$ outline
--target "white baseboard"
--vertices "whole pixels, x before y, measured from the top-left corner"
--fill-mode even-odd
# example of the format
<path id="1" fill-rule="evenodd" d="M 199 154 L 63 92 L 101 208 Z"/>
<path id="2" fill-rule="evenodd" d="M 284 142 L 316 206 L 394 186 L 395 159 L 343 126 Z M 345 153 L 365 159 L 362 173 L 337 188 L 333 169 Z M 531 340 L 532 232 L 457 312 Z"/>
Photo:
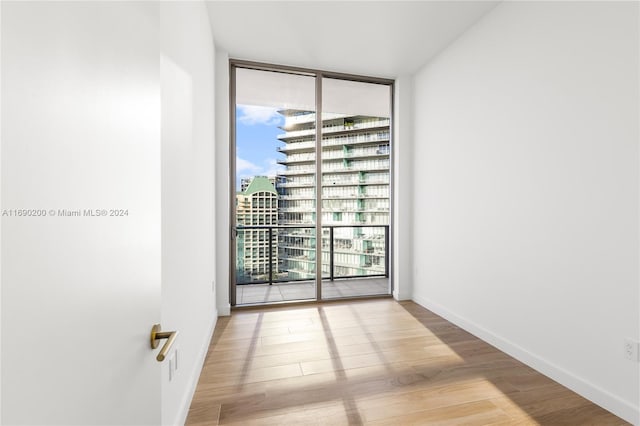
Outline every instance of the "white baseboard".
<path id="1" fill-rule="evenodd" d="M 178 416 L 177 421 L 173 424 L 178 425 L 184 425 L 186 422 L 189 410 L 204 364 L 205 360 L 214 330 L 217 323 L 218 314 L 217 310 L 213 313 L 213 318 L 210 324 L 209 330 L 207 336 L 209 337 L 204 340 L 199 352 L 198 361 L 194 366 L 189 379 L 189 385 L 181 403 L 180 409 L 178 412 Z"/>
<path id="2" fill-rule="evenodd" d="M 582 396 L 634 425 L 640 425 L 640 408 L 583 379 L 545 359 L 544 359 L 479 325 L 454 313 L 440 305 L 424 298 L 414 296 L 413 301 L 506 353 Z"/>

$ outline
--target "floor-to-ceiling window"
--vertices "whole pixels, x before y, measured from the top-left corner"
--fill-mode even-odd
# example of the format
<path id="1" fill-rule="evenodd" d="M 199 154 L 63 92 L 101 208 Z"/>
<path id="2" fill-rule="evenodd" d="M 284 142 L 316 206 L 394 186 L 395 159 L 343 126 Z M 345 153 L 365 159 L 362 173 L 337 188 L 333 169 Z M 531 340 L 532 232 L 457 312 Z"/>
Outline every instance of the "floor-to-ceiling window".
<path id="1" fill-rule="evenodd" d="M 233 225 L 231 303 L 237 305 L 381 295 L 390 295 L 391 151 L 392 81 L 232 61 L 231 71 L 232 145 L 232 221 Z"/>

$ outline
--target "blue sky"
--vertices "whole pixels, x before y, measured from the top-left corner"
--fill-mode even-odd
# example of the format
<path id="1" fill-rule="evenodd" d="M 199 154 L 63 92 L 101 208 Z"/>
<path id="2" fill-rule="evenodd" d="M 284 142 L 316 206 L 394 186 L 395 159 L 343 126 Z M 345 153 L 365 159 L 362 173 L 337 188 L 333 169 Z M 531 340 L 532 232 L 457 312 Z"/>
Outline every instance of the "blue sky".
<path id="1" fill-rule="evenodd" d="M 284 124 L 284 118 L 277 112 L 277 108 L 243 105 L 236 105 L 236 187 L 239 188 L 240 178 L 260 175 L 271 176 L 284 169 L 282 165 L 277 164 L 276 160 L 285 158 L 275 148 L 285 145 L 277 139 L 277 135 L 285 133 L 276 126 Z"/>

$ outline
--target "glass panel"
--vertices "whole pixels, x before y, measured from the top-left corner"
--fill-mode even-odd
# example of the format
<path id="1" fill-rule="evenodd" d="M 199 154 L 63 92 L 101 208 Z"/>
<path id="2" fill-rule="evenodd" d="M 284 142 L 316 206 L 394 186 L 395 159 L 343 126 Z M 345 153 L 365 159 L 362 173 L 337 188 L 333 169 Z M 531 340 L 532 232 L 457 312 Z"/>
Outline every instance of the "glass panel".
<path id="1" fill-rule="evenodd" d="M 322 253 L 323 278 L 322 285 L 322 298 L 334 298 L 386 294 L 390 292 L 388 268 L 390 193 L 390 85 L 385 85 L 323 78 L 322 115 L 322 192 L 321 220 L 323 232 Z"/>
<path id="2" fill-rule="evenodd" d="M 236 72 L 236 222 L 237 229 L 236 248 L 236 304 L 254 304 L 315 298 L 315 217 L 315 77 L 238 68 Z"/>

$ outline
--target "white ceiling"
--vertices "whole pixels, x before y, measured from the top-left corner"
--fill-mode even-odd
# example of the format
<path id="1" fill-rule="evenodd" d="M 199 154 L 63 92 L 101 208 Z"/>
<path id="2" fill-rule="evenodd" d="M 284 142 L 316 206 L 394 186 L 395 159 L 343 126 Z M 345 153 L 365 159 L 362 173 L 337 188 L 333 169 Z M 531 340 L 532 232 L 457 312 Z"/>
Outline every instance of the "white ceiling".
<path id="1" fill-rule="evenodd" d="M 499 3 L 494 1 L 208 1 L 207 5 L 216 46 L 228 52 L 231 58 L 389 78 L 413 73 Z"/>

